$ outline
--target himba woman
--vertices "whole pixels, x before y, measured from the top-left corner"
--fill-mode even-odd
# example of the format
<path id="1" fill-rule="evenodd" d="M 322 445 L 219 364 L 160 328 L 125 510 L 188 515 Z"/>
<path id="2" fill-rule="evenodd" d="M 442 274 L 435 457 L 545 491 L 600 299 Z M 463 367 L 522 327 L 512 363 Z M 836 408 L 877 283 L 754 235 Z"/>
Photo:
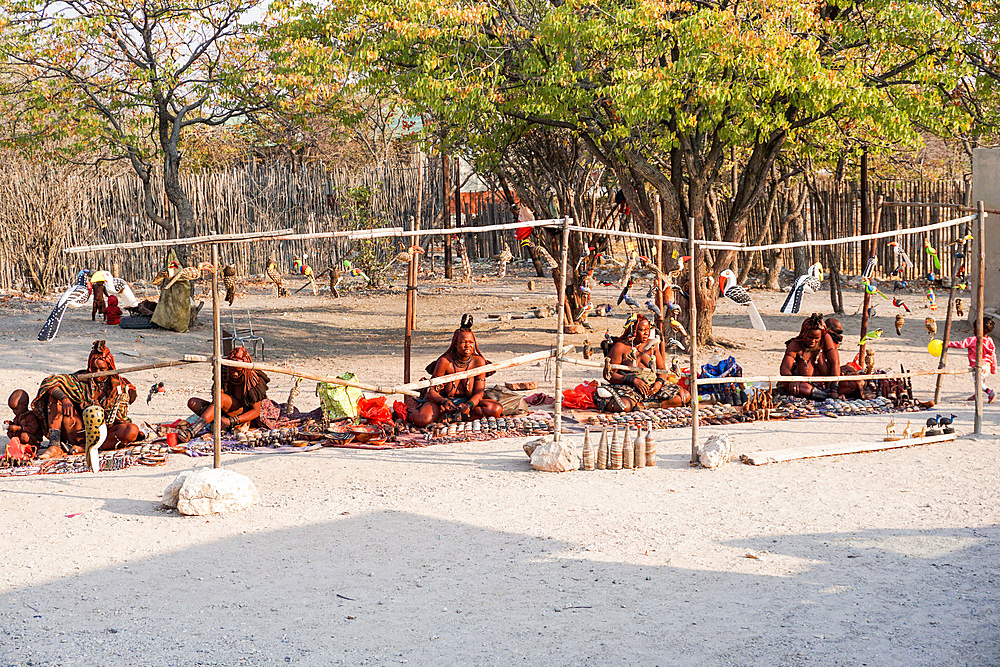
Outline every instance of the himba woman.
<path id="1" fill-rule="evenodd" d="M 652 338 L 652 324 L 643 314 L 630 316 L 623 332 L 605 351 L 608 364 L 629 366 L 629 370 L 606 368 L 604 378 L 611 386 L 599 388 L 594 397 L 595 405 L 604 412 L 623 412 L 639 409 L 645 404 L 654 404 L 661 407 L 671 407 L 685 405 L 690 399 L 690 393 L 682 387 L 667 380 L 668 373 L 662 342 Z"/>
<path id="2" fill-rule="evenodd" d="M 269 378 L 263 371 L 234 367 L 225 367 L 223 371 L 222 414 L 221 428 L 229 428 L 244 424 L 258 427 L 263 403 L 267 400 L 267 391 Z M 198 434 L 215 418 L 215 407 L 213 401 L 195 397 L 189 400 L 187 406 L 200 418 L 192 424 L 184 421 L 178 433 L 178 440 L 185 443 Z M 226 357 L 227 360 L 252 363 L 252 358 L 243 346 L 234 348 Z"/>
<path id="3" fill-rule="evenodd" d="M 77 375 L 116 369 L 114 357 L 102 339 L 94 343 L 88 358 L 87 369 L 71 374 L 60 374 L 47 377 L 42 382 L 31 407 L 47 428 L 50 445 L 39 458 L 57 458 L 70 454 L 82 453 L 84 439 L 81 412 L 90 405 L 98 405 L 103 408 L 108 429 L 108 437 L 99 449 L 105 450 L 113 449 L 120 445 L 135 442 L 141 435 L 139 428 L 128 419 L 128 406 L 136 399 L 136 388 L 120 374 L 82 380 Z"/>
<path id="4" fill-rule="evenodd" d="M 786 350 L 780 365 L 779 373 L 784 376 L 811 376 L 840 375 L 836 363 L 829 360 L 838 358 L 836 344 L 828 332 L 821 313 L 814 313 L 804 320 L 799 335 L 786 341 Z M 829 397 L 824 385 L 804 381 L 780 382 L 777 387 L 792 396 L 801 396 L 820 401 Z"/>
<path id="5" fill-rule="evenodd" d="M 502 416 L 502 407 L 498 402 L 484 398 L 485 380 L 493 372 L 488 372 L 472 377 L 450 382 L 426 389 L 425 395 L 409 413 L 409 421 L 420 428 L 446 419 L 457 421 L 464 421 Z M 450 346 L 436 361 L 425 368 L 434 378 L 484 366 L 489 363 L 479 350 L 475 336 L 471 329 L 473 322 L 472 316 L 466 313 L 462 318 L 460 328 L 454 332 Z"/>

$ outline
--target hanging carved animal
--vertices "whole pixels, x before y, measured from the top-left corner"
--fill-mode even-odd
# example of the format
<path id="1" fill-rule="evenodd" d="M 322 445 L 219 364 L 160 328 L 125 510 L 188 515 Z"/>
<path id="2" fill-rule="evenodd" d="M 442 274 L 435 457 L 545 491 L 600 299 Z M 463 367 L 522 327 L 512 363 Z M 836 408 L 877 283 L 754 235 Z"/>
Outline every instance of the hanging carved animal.
<path id="1" fill-rule="evenodd" d="M 933 337 L 936 333 L 937 329 L 936 322 L 933 317 L 927 317 L 925 320 L 925 328 L 929 334 Z"/>
<path id="2" fill-rule="evenodd" d="M 904 317 L 902 313 L 895 315 L 895 328 L 897 335 L 901 335 L 901 331 L 904 324 Z"/>
<path id="3" fill-rule="evenodd" d="M 236 270 L 234 265 L 230 264 L 224 267 L 222 272 L 223 276 L 223 283 L 226 290 L 225 299 L 231 307 L 236 299 L 236 291 L 237 285 Z"/>
<path id="4" fill-rule="evenodd" d="M 174 265 L 175 270 L 174 274 L 170 281 L 162 288 L 165 290 L 170 289 L 174 284 L 180 280 L 185 280 L 191 282 L 198 280 L 202 277 L 202 272 L 207 271 L 214 274 L 215 268 L 210 262 L 200 262 L 199 265 L 180 268 Z M 177 264 L 172 261 L 172 265 Z"/>
<path id="5" fill-rule="evenodd" d="M 459 235 L 454 236 L 454 244 L 458 253 L 462 265 L 463 277 L 463 282 L 470 283 L 472 282 L 472 273 L 471 266 L 468 255 L 466 245 L 464 239 Z"/>
<path id="6" fill-rule="evenodd" d="M 508 263 L 514 258 L 507 244 L 505 242 L 498 261 L 498 266 L 496 274 L 499 279 L 505 277 Z"/>

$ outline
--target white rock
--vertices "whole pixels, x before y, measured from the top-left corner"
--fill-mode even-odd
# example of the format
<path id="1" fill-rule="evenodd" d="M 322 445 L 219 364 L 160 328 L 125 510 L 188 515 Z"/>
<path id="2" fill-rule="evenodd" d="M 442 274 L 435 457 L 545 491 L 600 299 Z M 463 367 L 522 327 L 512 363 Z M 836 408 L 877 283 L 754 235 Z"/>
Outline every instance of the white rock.
<path id="1" fill-rule="evenodd" d="M 205 515 L 246 509 L 260 500 L 255 485 L 248 477 L 230 470 L 206 467 L 182 473 L 183 479 L 179 477 L 173 484 L 181 483 L 177 495 L 177 508 L 180 513 L 187 515 Z M 163 493 L 166 501 L 167 492 Z"/>
<path id="2" fill-rule="evenodd" d="M 528 456 L 530 458 L 535 450 L 538 446 L 552 441 L 551 436 L 544 436 L 526 441 L 523 446 L 524 451 Z"/>
<path id="3" fill-rule="evenodd" d="M 580 459 L 573 444 L 567 438 L 558 443 L 552 441 L 541 443 L 536 447 L 531 455 L 530 462 L 532 468 L 542 471 L 553 472 L 566 472 L 576 470 L 580 467 Z"/>
<path id="4" fill-rule="evenodd" d="M 187 476 L 195 471 L 188 470 L 180 473 L 175 479 L 164 491 L 162 497 L 162 503 L 165 507 L 172 508 L 177 508 L 178 502 L 178 494 Z"/>
<path id="5" fill-rule="evenodd" d="M 716 434 L 709 437 L 697 450 L 698 458 L 701 465 L 707 468 L 714 468 L 719 466 L 732 460 L 733 456 L 733 450 L 732 445 L 727 434 Z"/>

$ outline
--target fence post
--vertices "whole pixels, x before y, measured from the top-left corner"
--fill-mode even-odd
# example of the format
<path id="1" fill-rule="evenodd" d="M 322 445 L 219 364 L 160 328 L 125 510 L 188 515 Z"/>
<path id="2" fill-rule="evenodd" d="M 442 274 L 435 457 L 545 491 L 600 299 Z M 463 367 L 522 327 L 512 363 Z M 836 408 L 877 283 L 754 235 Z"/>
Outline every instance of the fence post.
<path id="1" fill-rule="evenodd" d="M 568 266 L 568 251 L 570 231 L 570 218 L 566 217 L 563 222 L 560 272 L 557 305 L 556 367 L 555 374 L 554 430 L 554 441 L 559 442 L 561 438 L 562 406 L 562 383 L 564 331 L 564 313 L 566 305 L 566 282 Z"/>
<path id="2" fill-rule="evenodd" d="M 975 392 L 975 410 L 974 433 L 978 435 L 982 433 L 982 418 L 983 404 L 982 377 L 983 371 L 982 367 L 984 338 L 983 321 L 985 312 L 984 301 L 985 257 L 985 208 L 983 200 L 978 200 L 977 205 L 978 212 L 977 219 L 978 230 L 977 235 L 977 304 L 974 327 L 977 336 L 976 353 L 976 364 L 974 370 Z"/>

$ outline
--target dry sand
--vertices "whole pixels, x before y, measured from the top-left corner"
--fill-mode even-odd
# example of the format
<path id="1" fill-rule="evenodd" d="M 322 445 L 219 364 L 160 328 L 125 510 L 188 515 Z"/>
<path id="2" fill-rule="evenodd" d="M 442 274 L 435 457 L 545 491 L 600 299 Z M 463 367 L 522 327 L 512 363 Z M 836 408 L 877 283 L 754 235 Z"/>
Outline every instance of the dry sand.
<path id="1" fill-rule="evenodd" d="M 380 452 L 333 449 L 286 455 L 224 455 L 224 465 L 254 479 L 263 500 L 247 512 L 206 518 L 184 517 L 160 507 L 160 494 L 177 473 L 212 461 L 173 455 L 165 466 L 106 473 L 0 479 L 0 539 L 5 546 L 0 581 L 0 663 L 5 664 L 680 664 L 995 664 L 1000 661 L 1000 513 L 997 509 L 997 407 L 986 408 L 984 439 L 756 467 L 735 463 L 716 470 L 690 468 L 688 430 L 658 432 L 658 468 L 638 471 L 550 474 L 530 471 L 518 439 Z M 403 291 L 396 290 L 373 296 L 271 298 L 260 287 L 236 303 L 241 314 L 249 307 L 267 342 L 267 361 L 329 373 L 351 369 L 367 382 L 401 380 Z M 163 331 L 133 332 L 91 323 L 82 309 L 69 312 L 57 340 L 40 344 L 34 338 L 51 305 L 13 300 L 0 308 L 0 396 L 18 387 L 32 391 L 46 374 L 82 368 L 92 339 L 105 338 L 121 366 L 211 351 L 209 326 L 179 336 Z M 462 312 L 522 311 L 553 300 L 551 281 L 537 280 L 538 292 L 525 292 L 526 269 L 518 277 L 466 286 L 429 283 L 420 288 L 413 368 L 419 369 L 443 350 Z M 881 438 L 887 417 L 866 417 L 703 428 L 704 436 L 725 429 L 740 452 L 811 443 Z M 734 352 L 747 374 L 775 372 L 784 341 L 796 332 L 803 316 L 776 316 L 782 294 L 754 292 L 770 331 L 752 332 L 746 314 L 724 303 L 715 318 L 717 334 L 744 344 Z M 188 395 L 207 395 L 208 366 L 132 373 L 142 395 L 132 409 L 136 420 L 166 420 L 182 414 Z M 879 366 L 932 367 L 922 320 L 930 311 L 915 307 L 901 338 L 892 331 L 893 309 L 882 306 L 875 324 L 887 332 L 876 346 Z M 493 360 L 552 346 L 554 318 L 477 325 L 481 349 Z M 946 379 L 942 413 L 956 413 L 960 433 L 971 431 L 970 377 Z M 551 393 L 551 375 L 542 364 L 505 372 L 496 379 L 535 379 Z M 803 311 L 829 310 L 828 294 L 808 295 Z M 161 379 L 169 390 L 146 405 L 145 389 Z M 283 400 L 292 379 L 276 376 L 271 397 Z M 594 375 L 569 365 L 568 387 Z M 934 380 L 917 379 L 917 392 L 927 398 Z M 966 367 L 965 354 L 952 354 L 950 368 Z M 304 390 L 299 406 L 314 408 L 316 399 Z M 848 333 L 858 330 L 858 317 L 844 317 Z M 595 317 L 596 342 L 609 322 Z"/>

